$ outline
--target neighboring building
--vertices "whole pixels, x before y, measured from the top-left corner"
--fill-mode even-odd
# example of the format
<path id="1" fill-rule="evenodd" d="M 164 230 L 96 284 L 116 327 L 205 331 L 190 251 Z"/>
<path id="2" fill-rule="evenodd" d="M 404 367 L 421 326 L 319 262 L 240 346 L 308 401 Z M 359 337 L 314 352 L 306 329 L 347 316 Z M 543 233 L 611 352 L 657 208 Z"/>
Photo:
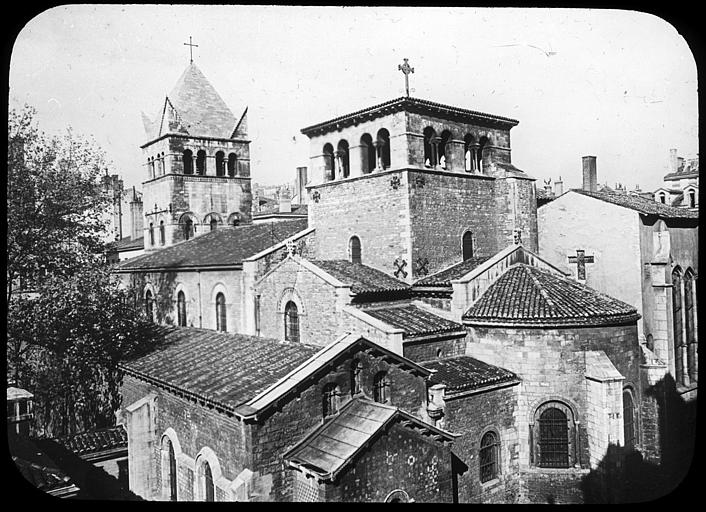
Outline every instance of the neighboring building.
<path id="1" fill-rule="evenodd" d="M 108 215 L 106 243 L 122 240 L 127 237 L 134 239 L 142 237 L 143 231 L 143 211 L 142 194 L 133 187 L 129 189 L 124 189 L 123 181 L 118 174 L 106 175 L 102 179 L 104 191 L 110 199 L 110 205 Z"/>
<path id="2" fill-rule="evenodd" d="M 130 237 L 124 237 L 123 239 L 106 245 L 106 261 L 110 264 L 114 264 L 144 254 L 144 238 L 140 237 L 134 240 Z"/>
<path id="3" fill-rule="evenodd" d="M 262 197 L 256 197 L 260 206 L 255 212 L 255 207 L 253 212 L 252 219 L 254 224 L 281 220 L 308 219 L 308 209 L 306 204 L 293 204 L 292 199 L 288 187 L 282 187 L 278 192 L 277 202 L 272 205 L 269 201 L 261 202 Z"/>
<path id="4" fill-rule="evenodd" d="M 7 388 L 7 427 L 8 431 L 17 434 L 28 436 L 33 433 L 33 421 L 34 417 L 33 410 L 33 399 L 34 395 L 26 390 L 12 386 Z"/>
<path id="5" fill-rule="evenodd" d="M 663 177 L 664 183 L 663 187 L 657 189 L 653 195 L 655 201 L 667 205 L 681 208 L 698 209 L 699 199 L 699 161 L 698 157 L 689 159 L 677 156 L 677 149 L 670 149 L 669 173 Z"/>

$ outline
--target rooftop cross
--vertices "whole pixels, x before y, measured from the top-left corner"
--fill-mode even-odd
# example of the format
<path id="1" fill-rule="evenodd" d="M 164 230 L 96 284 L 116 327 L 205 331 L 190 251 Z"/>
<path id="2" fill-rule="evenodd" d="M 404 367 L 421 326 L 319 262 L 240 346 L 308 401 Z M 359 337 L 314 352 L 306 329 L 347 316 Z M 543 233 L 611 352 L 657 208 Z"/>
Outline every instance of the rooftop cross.
<path id="1" fill-rule="evenodd" d="M 577 278 L 580 280 L 586 280 L 586 270 L 585 263 L 594 263 L 594 256 L 586 256 L 584 250 L 577 250 L 577 256 L 569 256 L 569 262 L 577 264 Z"/>
<path id="2" fill-rule="evenodd" d="M 410 73 L 414 73 L 414 68 L 410 67 L 408 63 L 408 58 L 403 58 L 404 63 L 398 66 L 398 70 L 403 72 L 405 76 L 405 80 L 406 96 L 409 97 L 409 86 L 408 77 Z"/>
<path id="3" fill-rule="evenodd" d="M 198 47 L 198 45 L 196 44 L 192 44 L 192 38 L 190 35 L 189 39 L 189 43 L 182 43 L 190 47 L 190 63 L 193 63 L 193 55 L 192 50 L 193 52 L 193 47 Z"/>

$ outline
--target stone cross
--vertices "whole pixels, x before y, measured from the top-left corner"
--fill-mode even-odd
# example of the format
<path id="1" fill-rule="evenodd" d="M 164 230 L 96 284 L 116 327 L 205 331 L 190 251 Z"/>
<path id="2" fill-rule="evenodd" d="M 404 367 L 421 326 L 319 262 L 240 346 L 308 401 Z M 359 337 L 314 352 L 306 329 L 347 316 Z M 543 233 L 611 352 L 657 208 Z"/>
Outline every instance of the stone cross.
<path id="1" fill-rule="evenodd" d="M 577 256 L 569 256 L 569 263 L 577 263 L 577 276 L 579 280 L 586 280 L 586 270 L 585 263 L 594 263 L 594 256 L 585 256 L 585 250 L 577 250 Z"/>
<path id="2" fill-rule="evenodd" d="M 190 47 L 190 63 L 193 63 L 193 55 L 192 50 L 193 52 L 193 47 L 198 47 L 198 45 L 194 44 L 192 44 L 192 38 L 190 35 L 189 39 L 189 43 L 182 43 Z"/>
<path id="3" fill-rule="evenodd" d="M 406 96 L 409 97 L 409 86 L 408 77 L 410 73 L 414 73 L 414 68 L 410 67 L 408 63 L 408 58 L 403 58 L 404 63 L 398 66 L 398 70 L 403 72 L 405 76 L 405 80 Z"/>

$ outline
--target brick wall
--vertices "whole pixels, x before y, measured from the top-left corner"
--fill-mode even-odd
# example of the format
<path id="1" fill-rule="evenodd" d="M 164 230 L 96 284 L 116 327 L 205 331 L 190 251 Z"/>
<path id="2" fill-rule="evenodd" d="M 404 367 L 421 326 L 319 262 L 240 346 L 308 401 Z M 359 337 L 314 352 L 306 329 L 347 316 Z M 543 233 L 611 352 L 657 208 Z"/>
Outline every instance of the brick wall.
<path id="1" fill-rule="evenodd" d="M 451 451 L 467 466 L 467 470 L 458 476 L 458 494 L 459 502 L 487 503 L 516 503 L 518 498 L 518 485 L 517 472 L 519 468 L 519 456 L 518 433 L 516 423 L 518 392 L 517 386 L 512 386 L 457 398 L 447 398 L 443 428 L 462 435 L 455 440 Z M 482 436 L 491 429 L 499 436 L 499 470 L 498 477 L 484 483 L 480 483 L 479 464 L 479 449 Z"/>
<path id="2" fill-rule="evenodd" d="M 339 386 L 341 406 L 350 399 L 351 393 L 350 369 L 353 357 L 359 358 L 363 365 L 361 380 L 363 393 L 369 397 L 373 396 L 373 377 L 379 371 L 387 371 L 391 384 L 390 394 L 391 404 L 416 415 L 426 402 L 426 385 L 423 378 L 416 376 L 362 352 L 347 358 L 335 367 L 321 376 L 317 376 L 314 384 L 300 392 L 295 398 L 285 403 L 282 407 L 263 419 L 261 424 L 253 425 L 253 469 L 264 473 L 271 473 L 273 478 L 272 493 L 268 499 L 275 501 L 290 501 L 293 491 L 293 479 L 282 460 L 281 455 L 322 424 L 322 390 L 325 385 L 334 382 Z"/>
<path id="3" fill-rule="evenodd" d="M 390 492 L 400 489 L 406 492 L 410 499 L 419 502 L 449 503 L 453 501 L 451 454 L 449 449 L 432 440 L 398 424 L 394 424 L 387 432 L 370 445 L 366 451 L 354 462 L 350 468 L 342 473 L 333 486 L 328 486 L 326 498 L 330 500 L 353 502 L 383 502 Z"/>

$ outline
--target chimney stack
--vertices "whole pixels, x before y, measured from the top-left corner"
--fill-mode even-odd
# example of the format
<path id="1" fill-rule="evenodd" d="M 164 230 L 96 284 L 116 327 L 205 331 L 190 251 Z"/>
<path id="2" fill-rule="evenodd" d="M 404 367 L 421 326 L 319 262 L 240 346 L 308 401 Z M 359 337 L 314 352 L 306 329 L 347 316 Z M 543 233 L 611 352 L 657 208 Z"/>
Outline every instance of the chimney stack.
<path id="1" fill-rule="evenodd" d="M 669 162 L 669 173 L 673 173 L 677 171 L 677 149 L 673 148 L 675 149 L 670 149 Z"/>
<path id="2" fill-rule="evenodd" d="M 596 160 L 596 156 L 582 156 L 583 170 L 583 187 L 582 187 L 584 191 L 595 192 L 597 191 L 597 179 Z"/>
<path id="3" fill-rule="evenodd" d="M 561 176 L 559 176 L 558 181 L 557 179 L 554 183 L 554 193 L 558 198 L 558 196 L 563 194 L 563 184 Z"/>

